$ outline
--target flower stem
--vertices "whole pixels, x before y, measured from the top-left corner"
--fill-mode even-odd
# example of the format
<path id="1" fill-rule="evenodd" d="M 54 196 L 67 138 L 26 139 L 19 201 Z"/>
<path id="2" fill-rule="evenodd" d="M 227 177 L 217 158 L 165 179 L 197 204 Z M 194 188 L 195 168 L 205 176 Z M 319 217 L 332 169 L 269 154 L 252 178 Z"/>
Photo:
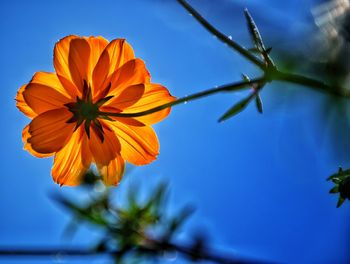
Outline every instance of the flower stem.
<path id="1" fill-rule="evenodd" d="M 145 116 L 162 110 L 179 104 L 195 100 L 204 97 L 214 94 L 222 92 L 230 92 L 240 90 L 251 86 L 257 83 L 264 82 L 265 78 L 261 77 L 259 78 L 253 79 L 250 81 L 243 81 L 235 83 L 228 84 L 217 87 L 193 94 L 188 96 L 183 97 L 171 102 L 152 108 L 148 110 L 134 113 L 119 113 L 104 112 L 102 111 L 98 113 L 101 115 L 111 116 L 118 117 L 123 117 L 127 118 Z"/>
<path id="2" fill-rule="evenodd" d="M 277 71 L 272 74 L 272 79 L 278 81 L 283 81 L 285 82 L 297 84 L 309 87 L 321 92 L 347 98 L 349 99 L 350 98 L 350 94 L 347 94 L 343 92 L 344 90 L 340 87 L 331 86 L 325 83 L 315 79 L 300 75 L 291 73 L 287 73 L 279 71 Z"/>

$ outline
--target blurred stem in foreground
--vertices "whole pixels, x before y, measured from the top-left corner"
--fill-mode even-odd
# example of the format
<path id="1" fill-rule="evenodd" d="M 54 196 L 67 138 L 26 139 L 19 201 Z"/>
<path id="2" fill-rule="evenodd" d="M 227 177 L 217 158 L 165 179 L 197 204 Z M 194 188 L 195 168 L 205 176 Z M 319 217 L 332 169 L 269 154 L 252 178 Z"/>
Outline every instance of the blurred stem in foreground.
<path id="1" fill-rule="evenodd" d="M 0 256 L 61 256 L 79 256 L 108 255 L 117 263 L 130 263 L 134 260 L 137 264 L 143 260 L 162 261 L 181 255 L 191 261 L 209 261 L 217 263 L 268 263 L 239 257 L 230 257 L 215 253 L 209 248 L 205 234 L 194 236 L 186 246 L 175 241 L 177 233 L 193 211 L 192 207 L 187 206 L 178 211 L 174 216 L 168 216 L 166 207 L 167 189 L 166 184 L 159 184 L 155 190 L 151 193 L 145 201 L 139 202 L 137 197 L 140 192 L 134 188 L 130 188 L 127 195 L 127 202 L 122 206 L 118 206 L 111 201 L 111 193 L 108 188 L 103 191 L 96 191 L 99 177 L 92 172 L 88 172 L 82 185 L 88 188 L 90 200 L 83 204 L 79 204 L 61 196 L 54 196 L 55 200 L 74 215 L 74 222 L 80 224 L 85 222 L 104 231 L 101 239 L 91 248 L 49 248 L 35 249 L 31 248 L 25 249 L 0 249 Z"/>

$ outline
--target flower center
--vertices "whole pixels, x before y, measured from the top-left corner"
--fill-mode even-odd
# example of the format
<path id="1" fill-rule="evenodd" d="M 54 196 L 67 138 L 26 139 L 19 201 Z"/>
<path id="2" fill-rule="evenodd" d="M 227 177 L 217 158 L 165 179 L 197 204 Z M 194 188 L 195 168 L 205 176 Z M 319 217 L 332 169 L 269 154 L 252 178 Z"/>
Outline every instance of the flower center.
<path id="1" fill-rule="evenodd" d="M 72 102 L 65 104 L 69 111 L 73 113 L 73 117 L 66 122 L 69 123 L 77 123 L 74 131 L 80 127 L 84 123 L 85 130 L 87 134 L 88 138 L 90 138 L 90 127 L 91 127 L 103 143 L 104 137 L 103 128 L 98 118 L 109 118 L 105 116 L 100 116 L 99 107 L 112 98 L 112 96 L 105 97 L 99 100 L 95 103 L 93 103 L 91 91 L 91 88 L 84 79 L 83 93 L 81 98 L 76 97 L 76 102 Z"/>
<path id="2" fill-rule="evenodd" d="M 78 98 L 76 105 L 76 109 L 75 110 L 77 114 L 81 118 L 85 120 L 89 119 L 92 120 L 96 119 L 98 117 L 99 107 L 95 104 L 89 101 L 87 102 L 83 101 Z"/>

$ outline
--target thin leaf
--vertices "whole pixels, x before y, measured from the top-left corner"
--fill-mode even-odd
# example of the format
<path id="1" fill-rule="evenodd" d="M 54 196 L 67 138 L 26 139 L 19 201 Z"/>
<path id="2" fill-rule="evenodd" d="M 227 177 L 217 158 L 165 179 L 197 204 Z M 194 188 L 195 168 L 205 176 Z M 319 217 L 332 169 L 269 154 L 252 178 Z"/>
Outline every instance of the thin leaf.
<path id="1" fill-rule="evenodd" d="M 221 122 L 226 120 L 234 116 L 246 108 L 249 103 L 256 95 L 256 93 L 254 92 L 244 99 L 232 106 L 224 115 L 220 117 L 218 121 Z"/>
<path id="2" fill-rule="evenodd" d="M 257 50 L 261 53 L 265 52 L 265 49 L 262 38 L 258 29 L 253 19 L 248 10 L 249 9 L 245 9 L 244 12 L 245 17 L 247 21 L 248 28 L 253 42 Z"/>
<path id="3" fill-rule="evenodd" d="M 248 10 L 249 9 L 245 9 L 244 12 L 250 34 L 253 42 L 256 48 L 262 55 L 264 59 L 267 64 L 274 67 L 274 63 L 269 55 L 270 52 L 272 48 L 271 47 L 267 49 L 265 47 L 260 33 L 253 19 Z"/>
<path id="4" fill-rule="evenodd" d="M 336 186 L 332 188 L 329 192 L 330 193 L 338 193 L 339 191 L 339 186 Z"/>
<path id="5" fill-rule="evenodd" d="M 339 197 L 337 205 L 337 209 L 338 208 L 344 203 L 345 199 L 344 197 L 340 196 Z"/>
<path id="6" fill-rule="evenodd" d="M 255 99 L 256 105 L 256 106 L 258 110 L 258 112 L 262 114 L 263 112 L 263 106 L 261 98 L 259 94 L 258 93 Z"/>

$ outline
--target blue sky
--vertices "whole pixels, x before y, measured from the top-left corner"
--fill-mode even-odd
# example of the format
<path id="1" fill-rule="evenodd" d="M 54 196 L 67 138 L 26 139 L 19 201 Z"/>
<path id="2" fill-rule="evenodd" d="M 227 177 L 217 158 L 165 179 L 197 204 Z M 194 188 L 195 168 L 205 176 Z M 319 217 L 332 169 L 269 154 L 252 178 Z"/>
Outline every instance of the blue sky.
<path id="1" fill-rule="evenodd" d="M 345 120 L 326 105 L 328 97 L 306 88 L 276 83 L 267 86 L 262 93 L 264 104 L 264 115 L 258 114 L 253 104 L 238 116 L 220 124 L 216 121 L 233 103 L 243 97 L 244 93 L 218 95 L 175 107 L 168 118 L 155 126 L 161 145 L 159 158 L 151 164 L 133 169 L 115 191 L 119 196 L 132 182 L 140 185 L 145 192 L 158 181 L 167 180 L 171 188 L 171 207 L 175 209 L 187 203 L 195 205 L 197 210 L 186 230 L 208 230 L 213 246 L 243 255 L 289 263 L 345 263 L 350 261 L 348 231 L 349 203 L 336 210 L 336 198 L 327 194 L 332 185 L 324 180 L 340 166 L 349 166 L 349 140 L 333 132 L 341 129 L 346 136 Z M 120 37 L 125 38 L 133 47 L 136 55 L 145 61 L 154 82 L 164 84 L 174 96 L 180 97 L 205 89 L 238 80 L 242 72 L 254 77 L 260 72 L 209 34 L 183 9 L 173 1 L 160 0 L 128 1 L 85 1 L 22 1 L 0 2 L 0 49 L 2 53 L 0 63 L 1 77 L 0 102 L 3 110 L 2 119 L 0 158 L 2 172 L 0 190 L 0 246 L 90 244 L 99 233 L 84 226 L 72 241 L 64 241 L 61 236 L 70 216 L 49 199 L 50 194 L 61 193 L 78 197 L 82 191 L 78 188 L 60 187 L 53 182 L 50 175 L 52 159 L 37 159 L 22 149 L 21 130 L 30 121 L 16 109 L 14 98 L 18 88 L 29 80 L 36 71 L 53 71 L 52 52 L 55 41 L 71 33 L 84 36 L 101 35 L 110 40 Z M 276 1 L 191 0 L 192 4 L 212 23 L 244 45 L 249 46 L 249 38 L 244 21 L 243 8 L 248 7 L 261 29 L 267 43 L 274 45 L 297 42 L 297 37 L 305 35 L 314 27 L 310 9 L 317 1 Z M 6 259 L 0 257 L 0 263 L 9 263 Z M 42 263 L 52 263 L 52 259 L 44 259 Z M 11 263 L 23 263 L 22 258 Z M 66 261 L 74 264 L 80 260 Z"/>

